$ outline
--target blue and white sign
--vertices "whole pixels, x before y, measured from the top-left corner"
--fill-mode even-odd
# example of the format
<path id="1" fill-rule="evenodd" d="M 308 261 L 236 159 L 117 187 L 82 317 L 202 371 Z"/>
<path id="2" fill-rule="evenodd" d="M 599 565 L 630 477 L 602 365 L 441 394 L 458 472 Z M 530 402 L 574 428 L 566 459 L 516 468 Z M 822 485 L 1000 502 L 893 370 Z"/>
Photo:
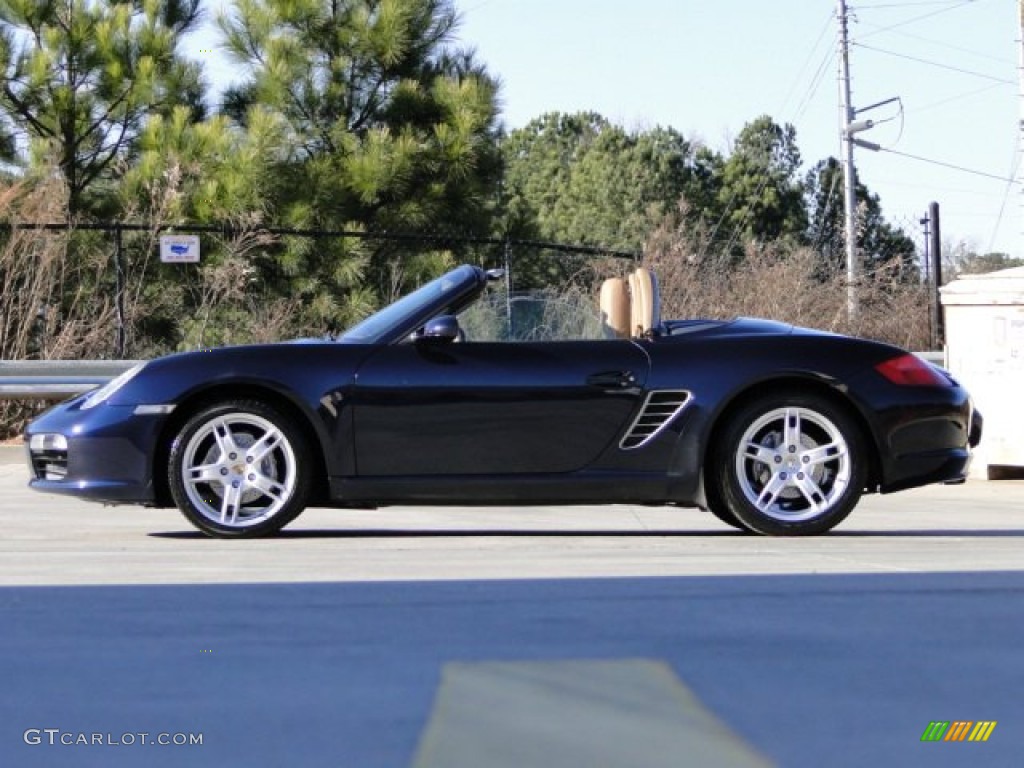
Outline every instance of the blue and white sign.
<path id="1" fill-rule="evenodd" d="M 160 257 L 162 263 L 198 263 L 200 259 L 200 238 L 196 235 L 160 235 Z"/>

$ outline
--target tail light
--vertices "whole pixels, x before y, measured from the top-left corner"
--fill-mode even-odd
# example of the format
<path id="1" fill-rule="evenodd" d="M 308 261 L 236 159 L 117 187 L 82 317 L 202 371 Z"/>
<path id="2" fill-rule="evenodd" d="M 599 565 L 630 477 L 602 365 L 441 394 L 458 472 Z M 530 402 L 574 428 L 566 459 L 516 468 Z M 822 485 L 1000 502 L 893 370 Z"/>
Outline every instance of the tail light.
<path id="1" fill-rule="evenodd" d="M 914 355 L 909 353 L 885 361 L 875 366 L 875 370 L 895 385 L 903 386 L 952 387 L 952 382 L 928 363 Z"/>

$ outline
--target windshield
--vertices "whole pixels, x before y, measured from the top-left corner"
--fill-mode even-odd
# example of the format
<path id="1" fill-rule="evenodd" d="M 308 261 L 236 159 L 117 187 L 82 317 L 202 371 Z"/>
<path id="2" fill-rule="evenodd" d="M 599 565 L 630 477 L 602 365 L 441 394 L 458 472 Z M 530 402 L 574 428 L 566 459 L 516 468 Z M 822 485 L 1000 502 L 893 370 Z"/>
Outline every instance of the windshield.
<path id="1" fill-rule="evenodd" d="M 426 284 L 411 293 L 387 306 L 355 325 L 341 336 L 341 341 L 356 343 L 374 343 L 387 337 L 390 332 L 416 320 L 428 307 L 443 306 L 447 303 L 444 298 L 450 296 L 453 301 L 470 282 L 476 282 L 476 270 L 470 266 L 461 266 Z"/>

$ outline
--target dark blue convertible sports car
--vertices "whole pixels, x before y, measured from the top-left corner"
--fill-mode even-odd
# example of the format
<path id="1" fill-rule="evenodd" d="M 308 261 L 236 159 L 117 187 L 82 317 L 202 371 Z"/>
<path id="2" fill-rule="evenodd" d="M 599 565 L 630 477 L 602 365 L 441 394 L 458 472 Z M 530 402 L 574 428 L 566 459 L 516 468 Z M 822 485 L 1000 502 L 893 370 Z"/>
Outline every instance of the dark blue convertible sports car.
<path id="1" fill-rule="evenodd" d="M 32 488 L 112 503 L 177 506 L 196 527 L 216 537 L 273 535 L 310 505 L 366 508 L 397 504 L 500 505 L 547 503 L 637 503 L 702 507 L 737 528 L 764 534 L 819 534 L 846 518 L 864 492 L 884 492 L 963 479 L 982 427 L 967 392 L 945 372 L 894 346 L 751 319 L 660 321 L 657 282 L 645 268 L 601 287 L 599 332 L 587 339 L 502 341 L 466 338 L 464 315 L 500 274 L 462 265 L 364 320 L 337 339 L 224 348 L 173 355 L 143 363 L 100 388 L 54 407 L 27 429 Z"/>

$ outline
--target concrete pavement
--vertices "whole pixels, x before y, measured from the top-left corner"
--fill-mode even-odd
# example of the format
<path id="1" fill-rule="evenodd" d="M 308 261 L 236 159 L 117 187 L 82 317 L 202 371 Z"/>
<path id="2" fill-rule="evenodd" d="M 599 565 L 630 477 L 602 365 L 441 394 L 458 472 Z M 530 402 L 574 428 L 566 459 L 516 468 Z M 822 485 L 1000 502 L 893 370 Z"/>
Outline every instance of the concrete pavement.
<path id="1" fill-rule="evenodd" d="M 308 510 L 277 539 L 250 541 L 218 541 L 199 535 L 177 511 L 104 506 L 28 490 L 20 452 L 7 449 L 0 456 L 0 500 L 4 534 L 0 542 L 0 585 L 212 583 L 622 577 L 746 574 L 974 571 L 1024 569 L 1024 481 L 970 482 L 961 486 L 934 486 L 893 495 L 866 497 L 848 520 L 829 535 L 801 540 L 745 536 L 698 510 L 621 505 L 608 507 L 432 508 L 393 507 L 376 510 Z"/>
<path id="2" fill-rule="evenodd" d="M 231 766 L 327 768 L 520 768 L 728 766 L 1018 766 L 1024 739 L 1020 638 L 1024 633 L 1024 482 L 978 482 L 865 499 L 847 522 L 830 535 L 811 539 L 769 539 L 742 535 L 698 511 L 624 506 L 594 508 L 310 510 L 275 540 L 224 542 L 201 537 L 173 510 L 110 508 L 28 491 L 20 452 L 0 448 L 0 764 L 17 768 Z M 936 719 L 997 722 L 986 743 L 922 743 L 921 734 Z M 202 744 L 159 744 L 162 735 L 202 738 Z"/>

